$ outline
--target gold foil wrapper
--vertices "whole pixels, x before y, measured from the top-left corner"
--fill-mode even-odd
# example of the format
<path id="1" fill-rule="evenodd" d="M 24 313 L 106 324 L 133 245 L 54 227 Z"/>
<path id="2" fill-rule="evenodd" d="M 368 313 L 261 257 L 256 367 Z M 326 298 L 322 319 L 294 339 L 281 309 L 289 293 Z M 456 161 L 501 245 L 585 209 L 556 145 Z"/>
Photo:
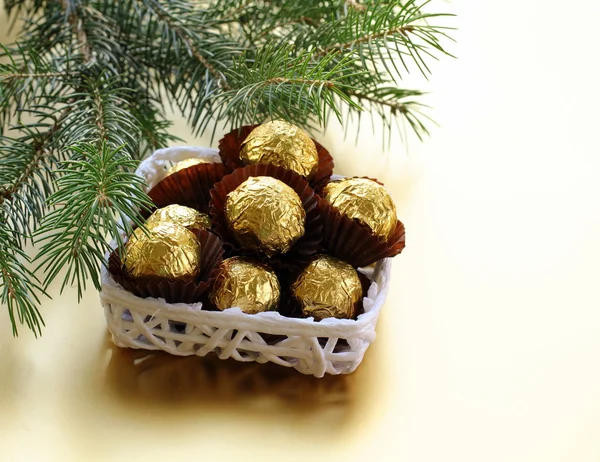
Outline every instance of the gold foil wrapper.
<path id="1" fill-rule="evenodd" d="M 247 249 L 261 251 L 270 256 L 289 251 L 296 241 L 304 235 L 306 214 L 298 194 L 290 187 L 281 181 L 271 177 L 263 176 L 249 178 L 227 195 L 225 206 L 225 215 L 229 229 L 241 246 Z"/>
<path id="2" fill-rule="evenodd" d="M 200 265 L 201 251 L 199 242 L 194 233 L 183 227 L 169 222 L 164 222 L 154 226 L 150 229 L 145 230 L 139 227 L 135 230 L 126 244 L 123 264 L 130 275 L 135 278 L 144 277 L 158 277 L 168 279 L 193 279 L 200 273 Z"/>
<path id="3" fill-rule="evenodd" d="M 317 255 L 300 274 L 292 286 L 292 294 L 301 306 L 302 312 L 305 317 L 312 317 L 317 321 L 330 317 L 342 319 L 352 319 L 355 315 L 355 304 L 362 299 L 363 290 L 357 271 L 347 263 L 328 255 Z"/>
<path id="4" fill-rule="evenodd" d="M 149 228 L 166 221 L 171 222 L 184 227 L 194 232 L 201 230 L 211 230 L 211 221 L 209 215 L 188 207 L 176 204 L 172 204 L 157 210 L 150 216 L 146 222 L 146 226 Z"/>
<path id="5" fill-rule="evenodd" d="M 362 178 L 347 178 L 330 182 L 323 190 L 323 198 L 342 214 L 358 221 L 368 226 L 374 234 L 385 240 L 389 238 L 396 228 L 397 222 L 397 214 L 395 205 L 391 197 L 384 187 L 373 180 Z"/>
<path id="6" fill-rule="evenodd" d="M 313 141 L 303 130 L 296 126 L 282 120 L 277 120 L 260 125 L 254 129 L 243 142 L 239 156 L 244 164 L 271 164 L 292 170 L 306 178 L 312 178 L 318 169 L 319 158 L 317 150 Z"/>
<path id="7" fill-rule="evenodd" d="M 252 259 L 243 257 L 232 257 L 222 262 L 217 273 L 210 296 L 210 300 L 218 309 L 222 310 L 233 307 L 239 307 L 244 313 L 253 314 L 265 311 L 276 310 L 280 297 L 280 285 L 276 275 L 269 266 Z"/>
<path id="8" fill-rule="evenodd" d="M 182 170 L 199 164 L 206 163 L 212 163 L 208 160 L 203 158 L 189 158 L 175 164 L 168 169 L 165 177 Z"/>

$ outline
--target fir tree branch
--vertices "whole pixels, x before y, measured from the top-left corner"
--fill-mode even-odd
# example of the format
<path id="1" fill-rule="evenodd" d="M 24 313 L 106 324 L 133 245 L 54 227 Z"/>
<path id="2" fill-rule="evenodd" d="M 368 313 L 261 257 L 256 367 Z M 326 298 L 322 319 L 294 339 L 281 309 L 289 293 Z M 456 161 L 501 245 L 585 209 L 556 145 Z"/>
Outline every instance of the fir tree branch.
<path id="1" fill-rule="evenodd" d="M 348 92 L 349 95 L 362 101 L 366 101 L 372 104 L 388 107 L 393 113 L 404 114 L 408 112 L 411 104 L 416 104 L 413 102 L 403 102 L 396 98 L 390 99 L 386 99 L 381 95 L 381 91 L 377 97 L 374 92 L 369 93 L 363 92 Z M 417 91 L 410 91 L 402 90 L 398 98 L 403 98 L 416 96 L 420 96 L 424 93 Z"/>
<path id="2" fill-rule="evenodd" d="M 93 75 L 83 78 L 79 83 L 79 91 L 71 94 L 61 102 L 71 106 L 72 110 L 63 122 L 60 132 L 61 142 L 65 147 L 87 143 L 97 144 L 106 142 L 115 147 L 123 146 L 124 151 L 132 158 L 138 157 L 140 132 L 137 121 L 129 109 L 128 98 L 130 90 L 119 86 L 118 78 L 101 73 L 98 77 Z"/>
<path id="3" fill-rule="evenodd" d="M 48 200 L 48 205 L 54 208 L 44 219 L 36 235 L 42 245 L 37 258 L 39 266 L 45 273 L 45 287 L 55 280 L 62 268 L 66 270 L 61 289 L 70 283 L 76 283 L 80 298 L 89 278 L 99 290 L 100 266 L 105 263 L 104 254 L 108 248 L 107 235 L 119 240 L 122 232 L 131 232 L 130 221 L 141 225 L 139 209 L 149 207 L 150 201 L 142 190 L 142 180 L 133 173 L 136 163 L 133 158 L 136 152 L 139 132 L 135 119 L 131 113 L 122 108 L 127 103 L 120 95 L 127 90 L 118 87 L 113 80 L 102 76 L 86 79 L 80 92 L 74 95 L 75 102 L 71 104 L 72 110 L 64 124 L 61 134 L 62 138 L 76 144 L 68 147 L 72 159 L 61 163 L 61 176 L 56 181 L 56 191 Z"/>
<path id="4" fill-rule="evenodd" d="M 365 5 L 365 9 L 350 9 L 345 17 L 324 24 L 319 28 L 306 34 L 301 40 L 301 46 L 309 46 L 315 44 L 315 59 L 337 50 L 343 55 L 352 53 L 364 67 L 368 67 L 370 63 L 381 64 L 389 75 L 401 77 L 402 73 L 395 62 L 399 61 L 405 71 L 410 72 L 406 60 L 408 56 L 425 77 L 430 72 L 424 57 L 437 59 L 430 49 L 446 54 L 440 43 L 440 38 L 447 38 L 446 27 L 429 25 L 426 21 L 450 15 L 423 12 L 423 8 L 428 4 L 430 0 L 419 3 L 415 0 L 408 0 L 399 7 L 398 2 L 388 2 L 376 1 Z"/>
<path id="5" fill-rule="evenodd" d="M 448 53 L 441 47 L 450 29 L 431 23 L 444 15 L 426 13 L 427 0 L 279 0 L 200 0 L 122 0 L 116 3 L 97 0 L 6 0 L 5 9 L 25 16 L 18 44 L 0 49 L 0 139 L 0 244 L 5 250 L 0 256 L 0 302 L 7 304 L 16 334 L 16 322 L 25 323 L 38 334 L 43 323 L 36 306 L 43 287 L 65 274 L 62 285 L 76 283 L 80 297 L 88 279 L 99 287 L 99 271 L 107 249 L 106 236 L 119 240 L 130 231 L 131 223 L 140 223 L 138 210 L 150 205 L 133 170 L 142 156 L 175 140 L 165 116 L 164 101 L 178 106 L 196 132 L 202 132 L 215 121 L 235 126 L 279 117 L 310 129 L 317 122 L 323 127 L 332 113 L 343 123 L 366 114 L 390 136 L 394 125 L 410 127 L 421 137 L 427 134 L 425 106 L 419 102 L 422 93 L 399 88 L 400 80 L 414 65 L 427 76 L 429 60 Z M 22 251 L 23 242 L 32 240 L 32 232 L 41 245 L 35 259 L 42 284 L 29 269 L 29 258 Z M 11 138 L 4 134 L 6 129 L 15 130 Z"/>
<path id="6" fill-rule="evenodd" d="M 205 57 L 200 54 L 198 50 L 194 45 L 194 39 L 190 33 L 182 25 L 178 24 L 176 19 L 170 14 L 168 10 L 157 1 L 149 0 L 137 0 L 138 4 L 142 6 L 146 6 L 171 30 L 172 30 L 185 46 L 189 53 L 211 74 L 221 87 L 227 90 L 230 88 L 223 76 Z"/>
<path id="7" fill-rule="evenodd" d="M 337 56 L 333 54 L 314 64 L 310 51 L 290 59 L 290 47 L 266 47 L 258 52 L 254 60 L 250 62 L 242 56 L 226 74 L 233 89 L 218 96 L 219 118 L 230 122 L 233 127 L 266 119 L 283 118 L 308 123 L 309 118 L 314 116 L 322 123 L 328 116 L 330 109 L 339 119 L 341 116 L 336 98 L 356 109 L 361 109 L 348 95 L 346 91 L 353 89 L 347 81 L 357 75 L 349 66 L 351 62 L 347 59 L 340 59 L 334 66 L 329 65 Z M 292 101 L 290 105 L 280 104 L 281 100 Z"/>
<path id="8" fill-rule="evenodd" d="M 406 123 L 421 140 L 430 133 L 422 119 L 432 122 L 429 116 L 426 115 L 424 111 L 427 107 L 414 99 L 422 96 L 423 92 L 412 90 L 405 90 L 389 86 L 387 87 L 381 87 L 365 92 L 350 92 L 349 95 L 365 105 L 366 112 L 371 114 L 372 123 L 374 123 L 374 117 L 378 116 L 378 121 L 387 131 L 389 135 L 394 122 L 401 120 Z"/>
<path id="9" fill-rule="evenodd" d="M 17 45 L 11 49 L 0 44 L 0 59 L 8 61 L 0 64 L 0 135 L 16 114 L 19 121 L 22 114 L 26 114 L 36 107 L 49 104 L 66 90 L 66 81 L 73 75 L 60 68 L 55 63 L 42 56 L 35 50 L 28 46 Z"/>
<path id="10" fill-rule="evenodd" d="M 8 182 L 0 181 L 0 212 L 5 218 L 1 227 L 4 236 L 11 236 L 6 252 L 6 256 L 15 255 L 0 273 L 0 286 L 6 288 L 0 302 L 7 304 L 16 335 L 16 321 L 24 322 L 38 334 L 43 322 L 35 305 L 39 303 L 36 292 L 43 293 L 39 281 L 27 286 L 22 285 L 23 280 L 34 277 L 20 261 L 30 262 L 19 252 L 21 236 L 27 238 L 31 235 L 30 224 L 34 223 L 42 243 L 47 242 L 39 251 L 37 259 L 50 265 L 54 262 L 60 261 L 59 266 L 52 266 L 52 271 L 66 265 L 67 272 L 63 284 L 76 281 L 81 292 L 88 277 L 97 283 L 102 253 L 90 251 L 97 242 L 105 242 L 106 234 L 96 236 L 95 242 L 85 241 L 79 238 L 69 241 L 55 232 L 68 222 L 66 211 L 81 199 L 71 193 L 63 196 L 63 201 L 46 200 L 54 181 L 55 193 L 51 199 L 64 188 L 69 178 L 65 171 L 48 167 L 56 161 L 51 154 L 55 146 L 62 145 L 61 154 L 77 157 L 81 151 L 64 147 L 72 144 L 85 142 L 92 143 L 127 144 L 127 152 L 137 156 L 139 124 L 146 122 L 148 114 L 163 130 L 169 126 L 157 119 L 156 111 L 148 110 L 141 99 L 136 99 L 134 111 L 123 96 L 129 90 L 122 90 L 93 63 L 93 53 L 84 30 L 85 25 L 73 6 L 70 11 L 68 24 L 77 28 L 73 33 L 79 50 L 83 50 L 81 62 L 86 66 L 85 72 L 14 72 L 15 68 L 27 70 L 33 61 L 34 69 L 40 69 L 45 62 L 32 50 L 16 49 L 26 65 L 18 66 L 18 61 L 12 61 L 12 68 L 2 68 L 0 84 L 15 91 L 2 93 L 4 106 L 11 106 L 10 96 L 26 94 L 13 86 L 18 77 L 40 80 L 37 87 L 43 90 L 49 79 L 59 79 L 65 88 L 71 88 L 71 92 L 53 93 L 54 103 L 63 110 L 25 100 L 29 107 L 23 105 L 24 109 L 35 116 L 37 121 L 16 128 L 24 134 L 18 139 L 5 139 L 4 145 L 0 147 L 0 164 L 6 165 L 10 161 L 11 169 L 0 173 L 0 179 L 8 178 Z M 129 214 L 114 213 L 114 206 L 125 199 L 121 196 L 112 197 L 98 190 L 98 203 L 110 211 L 88 214 L 89 220 L 72 223 L 79 232 L 86 234 L 85 226 L 93 230 L 103 229 L 118 237 L 123 228 L 116 220 L 123 219 L 128 223 L 137 219 L 137 206 L 149 203 L 140 186 L 140 180 L 131 172 L 126 172 L 128 187 L 136 190 L 129 197 Z M 160 147 L 161 141 L 175 139 L 158 129 L 152 135 L 152 147 Z M 57 248 L 71 257 L 66 260 L 51 260 Z M 45 281 L 47 287 L 59 273 L 47 271 Z M 89 160 L 80 164 L 80 177 L 85 175 L 86 168 L 94 163 Z M 57 209 L 44 218 L 44 210 L 48 207 Z M 134 166 L 121 159 L 120 168 Z M 45 179 L 40 176 L 43 171 L 51 176 Z M 49 118 L 54 120 L 50 126 L 46 122 Z"/>
<path id="11" fill-rule="evenodd" d="M 25 324 L 36 336 L 40 335 L 44 322 L 38 308 L 40 301 L 35 292 L 45 294 L 36 276 L 26 265 L 30 263 L 30 259 L 6 229 L 0 223 L 0 245 L 4 252 L 0 252 L 0 303 L 7 306 L 12 326 L 13 335 L 18 336 L 17 320 L 20 324 Z M 0 219 L 2 214 L 0 211 Z"/>
<path id="12" fill-rule="evenodd" d="M 122 245 L 122 235 L 131 233 L 131 223 L 142 225 L 136 206 L 151 207 L 151 201 L 142 190 L 143 180 L 131 171 L 137 163 L 123 156 L 121 150 L 110 148 L 104 141 L 100 147 L 88 144 L 70 148 L 77 154 L 78 160 L 63 162 L 64 175 L 58 179 L 56 192 L 49 198 L 48 203 L 55 208 L 44 220 L 42 229 L 36 233 L 42 245 L 38 257 L 38 268 L 43 268 L 46 275 L 46 286 L 54 281 L 62 269 L 67 268 L 60 291 L 68 284 L 76 283 L 78 290 L 78 297 L 81 298 L 87 280 L 91 279 L 96 289 L 100 289 L 100 266 L 107 263 L 104 254 L 108 250 L 107 235 L 113 236 Z"/>
<path id="13" fill-rule="evenodd" d="M 54 174 L 53 167 L 56 161 L 54 154 L 55 137 L 60 128 L 62 122 L 72 109 L 67 106 L 46 130 L 39 132 L 34 129 L 46 126 L 38 123 L 32 127 L 23 126 L 18 129 L 24 134 L 19 138 L 0 137 L 0 209 L 4 209 L 7 217 L 5 223 L 11 223 L 15 240 L 21 245 L 23 241 L 29 240 L 31 233 L 31 225 L 42 218 L 46 205 L 45 201 L 52 189 L 51 184 Z"/>
<path id="14" fill-rule="evenodd" d="M 33 176 L 34 172 L 38 169 L 44 153 L 44 143 L 41 139 L 37 146 L 32 146 L 33 155 L 29 161 L 23 166 L 22 172 L 11 184 L 0 186 L 0 207 L 7 201 L 11 200 Z"/>
<path id="15" fill-rule="evenodd" d="M 205 119 L 197 114 L 210 113 L 214 110 L 211 97 L 229 88 L 224 73 L 241 51 L 240 44 L 224 35 L 221 29 L 222 21 L 214 19 L 202 5 L 181 1 L 166 2 L 159 0 L 124 0 L 119 7 L 105 3 L 102 11 L 116 21 L 121 9 L 134 12 L 128 20 L 121 24 L 120 33 L 129 45 L 133 55 L 156 75 L 166 89 L 169 97 L 178 107 L 182 113 L 188 116 L 192 127 L 200 131 L 206 128 Z"/>
<path id="16" fill-rule="evenodd" d="M 32 261 L 22 249 L 23 241 L 31 235 L 31 227 L 41 220 L 46 206 L 45 199 L 51 190 L 49 180 L 52 176 L 50 145 L 59 125 L 58 121 L 46 131 L 40 134 L 32 132 L 18 139 L 3 138 L 0 143 L 0 184 L 4 184 L 0 189 L 0 246 L 3 250 L 0 254 L 0 303 L 7 305 L 14 335 L 18 335 L 17 321 L 26 325 L 36 336 L 40 334 L 44 323 L 37 306 L 39 302 L 38 294 L 45 294 L 36 275 L 27 266 Z M 8 184 L 4 181 L 12 176 L 13 180 Z"/>
<path id="17" fill-rule="evenodd" d="M 362 36 L 344 43 L 336 43 L 323 48 L 314 54 L 314 58 L 318 58 L 334 51 L 337 50 L 351 49 L 357 46 L 368 42 L 372 42 L 386 37 L 400 34 L 405 37 L 407 37 L 409 32 L 414 32 L 415 27 L 411 25 L 405 25 L 391 28 L 371 34 L 366 34 Z"/>

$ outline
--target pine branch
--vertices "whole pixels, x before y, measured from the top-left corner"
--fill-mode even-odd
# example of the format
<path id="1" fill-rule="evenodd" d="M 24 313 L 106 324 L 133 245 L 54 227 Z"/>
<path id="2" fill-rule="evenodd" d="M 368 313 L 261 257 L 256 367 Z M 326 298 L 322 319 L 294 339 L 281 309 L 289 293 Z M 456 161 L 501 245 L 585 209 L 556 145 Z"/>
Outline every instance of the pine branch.
<path id="1" fill-rule="evenodd" d="M 207 127 L 199 124 L 199 119 L 194 115 L 200 112 L 211 113 L 214 109 L 211 97 L 229 88 L 224 73 L 241 51 L 241 47 L 236 41 L 224 36 L 221 30 L 221 21 L 214 19 L 202 5 L 183 1 L 143 0 L 125 0 L 116 4 L 105 2 L 99 7 L 103 13 L 119 24 L 119 38 L 127 43 L 129 54 L 158 77 L 171 99 L 178 107 L 183 114 L 188 115 L 191 125 L 200 131 Z M 123 21 L 118 20 L 124 16 L 128 17 Z"/>
<path id="2" fill-rule="evenodd" d="M 30 132 L 17 139 L 2 137 L 0 141 L 0 215 L 0 245 L 3 250 L 0 254 L 0 303 L 7 305 L 14 335 L 18 335 L 17 320 L 20 324 L 24 324 L 38 336 L 44 323 L 37 306 L 39 302 L 38 293 L 46 295 L 35 273 L 28 269 L 31 260 L 22 248 L 23 244 L 31 235 L 31 227 L 41 220 L 46 206 L 45 199 L 51 192 L 50 180 L 53 176 L 52 165 L 54 161 L 50 148 L 60 122 L 60 118 L 43 133 Z"/>
<path id="3" fill-rule="evenodd" d="M 403 0 L 250 0 L 122 0 L 114 3 L 96 0 L 6 0 L 5 7 L 13 17 L 24 16 L 18 43 L 0 49 L 0 174 L 0 277 L 0 302 L 7 304 L 15 334 L 18 321 L 39 333 L 43 322 L 36 307 L 43 288 L 63 275 L 62 287 L 75 283 L 80 297 L 88 279 L 99 288 L 99 270 L 107 250 L 106 237 L 120 241 L 134 223 L 140 224 L 139 210 L 150 205 L 134 170 L 139 158 L 176 140 L 165 117 L 165 103 L 177 106 L 197 134 L 218 123 L 236 126 L 280 117 L 310 129 L 317 124 L 324 126 L 332 115 L 343 123 L 367 115 L 389 135 L 397 128 L 409 127 L 420 137 L 427 135 L 427 109 L 420 101 L 422 93 L 400 88 L 401 78 L 415 66 L 427 76 L 429 61 L 447 53 L 442 46 L 450 29 L 436 23 L 445 16 L 426 12 L 429 1 Z M 22 244 L 36 240 L 40 245 L 34 261 L 38 266 L 36 272 L 29 271 L 30 259 L 22 252 Z"/>
<path id="4" fill-rule="evenodd" d="M 34 172 L 38 167 L 44 153 L 43 150 L 33 147 L 31 159 L 26 162 L 20 169 L 18 176 L 8 184 L 0 185 L 0 207 L 7 201 L 10 201 L 19 191 L 32 176 Z M 2 158 L 3 162 L 0 165 L 7 166 L 6 158 Z M 31 148 L 28 144 L 27 149 Z"/>
<path id="5" fill-rule="evenodd" d="M 30 47 L 17 45 L 11 49 L 0 44 L 0 59 L 8 62 L 0 64 L 0 135 L 16 114 L 19 121 L 23 114 L 29 114 L 32 107 L 51 103 L 55 98 L 63 93 L 66 87 L 65 81 L 71 77 L 71 73 L 58 67 L 56 63 L 43 57 L 34 49 Z"/>
<path id="6" fill-rule="evenodd" d="M 159 1 L 149 0 L 137 0 L 138 4 L 142 6 L 147 6 L 159 20 L 163 22 L 177 37 L 183 44 L 189 53 L 211 74 L 218 84 L 227 90 L 229 87 L 222 73 L 218 72 L 216 68 L 200 53 L 194 44 L 195 39 L 194 34 L 189 31 L 186 27 L 171 14 L 166 7 L 162 5 Z"/>
<path id="7" fill-rule="evenodd" d="M 150 201 L 143 192 L 141 179 L 133 173 L 140 135 L 136 117 L 128 110 L 127 89 L 118 86 L 118 79 L 112 78 L 102 71 L 95 77 L 93 73 L 98 66 L 89 67 L 92 75 L 81 80 L 78 92 L 69 95 L 70 112 L 61 129 L 62 142 L 72 153 L 73 160 L 65 161 L 62 166 L 63 175 L 57 180 L 56 191 L 48 200 L 49 205 L 55 208 L 43 221 L 37 234 L 42 244 L 37 258 L 46 275 L 45 282 L 46 287 L 53 282 L 61 269 L 67 268 L 60 291 L 69 283 L 77 283 L 79 299 L 86 286 L 86 280 L 90 277 L 96 288 L 100 289 L 99 277 L 101 264 L 105 263 L 104 254 L 108 247 L 106 241 L 107 235 L 120 240 L 122 232 L 130 233 L 130 221 L 140 225 L 139 209 L 149 206 Z M 90 61 L 93 51 L 87 42 L 80 44 L 82 49 L 88 49 L 89 53 L 84 53 L 84 61 Z M 87 41 L 87 35 L 77 34 L 79 42 Z M 81 19 L 73 19 L 81 30 Z M 73 11 L 69 17 L 77 18 Z"/>
<path id="8" fill-rule="evenodd" d="M 409 126 L 419 139 L 423 140 L 425 136 L 429 135 L 429 131 L 422 119 L 433 122 L 428 115 L 424 112 L 428 107 L 414 99 L 422 96 L 423 92 L 412 90 L 405 90 L 389 86 L 387 87 L 380 87 L 364 92 L 350 92 L 350 96 L 358 101 L 365 109 L 365 113 L 370 114 L 373 127 L 375 124 L 375 117 L 377 117 L 377 121 L 383 128 L 385 133 L 391 134 L 393 127 L 401 121 Z M 348 114 L 348 118 L 352 120 L 352 114 Z M 401 134 L 407 130 L 400 129 Z"/>
<path id="9" fill-rule="evenodd" d="M 133 173 L 136 163 L 133 159 L 136 152 L 139 133 L 135 117 L 122 107 L 127 103 L 120 95 L 127 90 L 117 87 L 114 81 L 101 76 L 84 80 L 81 92 L 74 95 L 75 100 L 60 135 L 72 143 L 68 148 L 71 153 L 71 159 L 61 164 L 62 176 L 56 180 L 56 191 L 48 200 L 49 205 L 55 209 L 44 218 L 36 235 L 42 245 L 37 258 L 40 267 L 45 273 L 45 287 L 53 282 L 61 269 L 66 269 L 61 291 L 68 283 L 77 285 L 79 298 L 86 286 L 86 280 L 91 279 L 96 288 L 100 288 L 99 277 L 101 264 L 105 263 L 104 254 L 108 248 L 106 241 L 107 235 L 120 240 L 121 233 L 129 233 L 131 229 L 128 223 L 142 224 L 138 210 L 149 207 L 150 201 L 142 190 L 142 180 Z"/>
<path id="10" fill-rule="evenodd" d="M 32 233 L 31 224 L 37 228 L 36 236 L 44 243 L 36 259 L 51 265 L 58 261 L 60 265 L 48 267 L 54 270 L 65 265 L 66 275 L 63 284 L 76 281 L 81 292 L 88 277 L 97 283 L 102 252 L 91 252 L 89 248 L 104 249 L 95 243 L 106 241 L 107 234 L 92 234 L 102 230 L 108 231 L 116 238 L 124 228 L 118 225 L 118 220 L 139 222 L 136 210 L 149 201 L 140 188 L 140 180 L 131 171 L 135 161 L 125 159 L 124 155 L 137 156 L 141 125 L 148 127 L 147 120 L 153 120 L 159 128 L 152 133 L 152 148 L 161 147 L 162 142 L 175 139 L 163 131 L 170 125 L 157 118 L 157 112 L 149 108 L 147 94 L 130 106 L 125 96 L 133 90 L 119 88 L 95 60 L 110 58 L 106 53 L 93 53 L 87 37 L 98 38 L 83 32 L 85 25 L 77 14 L 76 4 L 70 9 L 68 25 L 77 29 L 70 31 L 78 42 L 74 49 L 82 50 L 79 58 L 82 68 L 76 72 L 71 72 L 72 61 L 51 60 L 52 68 L 33 47 L 4 49 L 10 64 L 0 68 L 1 105 L 10 115 L 14 107 L 33 116 L 36 121 L 14 128 L 23 135 L 19 138 L 4 138 L 0 150 L 0 212 L 4 218 L 1 231 L 6 241 L 6 262 L 0 261 L 0 284 L 5 290 L 0 302 L 7 303 L 15 335 L 17 319 L 39 334 L 42 321 L 35 304 L 39 303 L 36 293 L 44 293 L 39 282 L 23 263 L 31 262 L 20 250 L 22 238 L 29 239 Z M 98 191 L 98 199 L 103 206 L 103 213 L 92 213 L 89 220 L 70 224 L 90 238 L 89 242 L 64 240 L 64 234 L 56 232 L 66 223 L 73 206 L 80 203 L 80 197 L 71 191 L 57 201 L 56 196 L 68 190 L 70 178 L 66 170 L 55 167 L 54 149 L 59 145 L 61 156 L 79 157 L 86 148 L 70 149 L 75 143 L 100 143 L 116 146 L 126 144 L 126 150 L 120 153 L 120 168 L 126 168 L 125 198 L 111 189 L 111 196 Z M 47 271 L 45 281 L 46 287 L 58 275 L 55 271 Z M 49 84 L 59 81 L 60 91 L 47 92 Z M 85 175 L 85 166 L 94 164 L 89 160 L 79 164 L 81 175 Z M 27 83 L 36 81 L 33 88 L 48 100 L 43 102 Z M 56 249 L 60 249 L 69 259 L 57 260 Z M 128 202 L 127 214 L 121 205 Z M 44 216 L 47 208 L 56 209 Z M 32 278 L 31 284 L 23 283 Z M 53 189 L 55 193 L 47 200 Z"/>
<path id="11" fill-rule="evenodd" d="M 44 323 L 41 315 L 37 307 L 40 301 L 35 292 L 45 294 L 35 274 L 25 266 L 30 263 L 30 259 L 1 223 L 0 225 L 0 245 L 4 251 L 0 253 L 0 303 L 7 306 L 10 320 L 12 325 L 13 335 L 18 336 L 17 320 L 20 324 L 25 324 L 36 336 L 41 334 L 42 327 Z M 0 209 L 0 219 L 3 213 Z"/>
<path id="12" fill-rule="evenodd" d="M 46 199 L 52 191 L 52 182 L 55 177 L 56 158 L 54 154 L 54 148 L 55 138 L 62 121 L 69 113 L 71 109 L 66 107 L 52 124 L 37 123 L 30 126 L 25 125 L 18 129 L 22 134 L 19 138 L 0 137 L 0 209 L 4 210 L 6 218 L 4 224 L 11 224 L 10 230 L 15 241 L 20 245 L 29 240 L 32 232 L 31 226 L 41 220 L 46 209 Z"/>
<path id="13" fill-rule="evenodd" d="M 405 72 L 411 72 L 406 58 L 411 59 L 425 77 L 430 72 L 425 57 L 436 59 L 430 48 L 443 54 L 448 54 L 442 47 L 440 40 L 447 37 L 446 27 L 429 25 L 427 21 L 448 16 L 444 14 L 424 13 L 423 9 L 429 2 L 418 3 L 417 0 L 408 0 L 399 8 L 398 2 L 388 2 L 376 1 L 365 5 L 364 9 L 349 9 L 347 15 L 337 20 L 326 23 L 319 28 L 305 34 L 297 45 L 303 47 L 315 46 L 315 59 L 337 50 L 342 54 L 353 53 L 362 66 L 367 68 L 373 64 L 380 64 L 389 75 L 401 77 L 403 73 L 395 62 L 400 62 Z"/>
<path id="14" fill-rule="evenodd" d="M 79 81 L 79 92 L 70 94 L 60 102 L 71 107 L 71 111 L 62 123 L 59 134 L 62 144 L 67 147 L 84 143 L 90 143 L 97 144 L 105 141 L 114 147 L 124 146 L 124 151 L 132 158 L 138 157 L 140 132 L 137 121 L 129 109 L 128 104 L 129 90 L 118 86 L 118 79 L 109 77 L 103 73 L 97 76 L 86 76 Z"/>
<path id="15" fill-rule="evenodd" d="M 302 26 L 312 30 L 327 21 L 344 15 L 344 11 L 346 6 L 343 0 L 324 1 L 316 0 L 305 0 L 300 2 L 287 0 L 275 2 L 266 0 L 249 2 L 237 0 L 229 1 L 228 0 L 216 2 L 216 8 L 212 8 L 213 17 L 217 18 L 226 24 L 230 35 L 240 37 L 240 41 L 245 48 L 254 49 L 269 42 L 269 38 L 279 37 L 282 43 L 288 43 L 287 39 L 294 39 L 294 35 Z"/>
<path id="16" fill-rule="evenodd" d="M 57 191 L 47 200 L 54 210 L 46 216 L 37 234 L 41 246 L 38 258 L 38 269 L 43 269 L 46 275 L 45 285 L 52 283 L 62 270 L 66 270 L 60 292 L 69 284 L 77 284 L 79 299 L 85 289 L 87 280 L 91 279 L 95 287 L 100 290 L 100 266 L 106 263 L 105 254 L 109 248 L 106 236 L 113 236 L 122 245 L 122 235 L 131 233 L 131 222 L 139 226 L 142 222 L 137 207 L 148 208 L 152 203 L 143 191 L 143 180 L 132 172 L 136 162 L 126 158 L 120 150 L 111 148 L 104 142 L 99 148 L 89 144 L 71 148 L 77 155 L 78 160 L 63 162 L 62 167 L 64 174 L 57 182 Z"/>
<path id="17" fill-rule="evenodd" d="M 229 121 L 233 127 L 268 118 L 282 118 L 307 123 L 310 117 L 315 117 L 322 123 L 327 117 L 330 110 L 338 117 L 341 117 L 336 98 L 357 109 L 361 109 L 347 94 L 348 89 L 353 89 L 347 82 L 354 75 L 353 70 L 348 67 L 349 61 L 341 59 L 332 68 L 328 65 L 337 56 L 333 54 L 315 64 L 309 52 L 290 58 L 290 47 L 273 48 L 269 47 L 258 52 L 254 60 L 250 62 L 243 57 L 228 71 L 227 77 L 233 89 L 218 96 L 218 105 L 221 111 L 216 115 L 219 119 Z M 283 101 L 290 101 L 294 104 L 282 104 Z"/>

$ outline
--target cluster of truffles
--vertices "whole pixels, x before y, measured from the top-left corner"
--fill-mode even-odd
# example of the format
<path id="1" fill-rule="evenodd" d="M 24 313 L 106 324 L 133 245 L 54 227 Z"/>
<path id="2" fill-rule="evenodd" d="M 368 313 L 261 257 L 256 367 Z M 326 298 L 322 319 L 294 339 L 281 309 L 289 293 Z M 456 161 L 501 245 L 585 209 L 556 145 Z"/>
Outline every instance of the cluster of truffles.
<path id="1" fill-rule="evenodd" d="M 383 245 L 393 237 L 399 224 L 394 203 L 385 189 L 376 181 L 363 178 L 346 178 L 319 184 L 312 183 L 320 169 L 320 156 L 317 145 L 302 129 L 283 121 L 274 121 L 256 127 L 235 147 L 236 160 L 241 166 L 226 176 L 211 190 L 210 215 L 182 205 L 173 204 L 155 211 L 147 220 L 145 226 L 134 231 L 126 244 L 122 260 L 123 267 L 132 278 L 196 281 L 203 266 L 203 252 L 198 235 L 203 232 L 214 232 L 225 242 L 226 256 L 210 273 L 209 287 L 203 299 L 208 309 L 224 310 L 234 306 L 249 314 L 278 310 L 291 305 L 303 316 L 319 321 L 329 317 L 352 319 L 358 315 L 364 292 L 364 278 L 351 263 L 351 253 L 332 255 L 323 240 L 309 239 L 315 228 L 308 216 L 317 209 L 317 221 L 324 216 L 322 207 L 328 207 L 345 220 L 345 226 L 357 226 L 367 230 L 378 245 Z M 165 175 L 170 176 L 187 169 L 197 168 L 202 159 L 187 159 L 169 168 Z M 293 255 L 295 250 L 305 258 L 292 261 L 286 256 Z M 340 228 L 337 224 L 325 226 L 319 222 L 318 230 Z"/>

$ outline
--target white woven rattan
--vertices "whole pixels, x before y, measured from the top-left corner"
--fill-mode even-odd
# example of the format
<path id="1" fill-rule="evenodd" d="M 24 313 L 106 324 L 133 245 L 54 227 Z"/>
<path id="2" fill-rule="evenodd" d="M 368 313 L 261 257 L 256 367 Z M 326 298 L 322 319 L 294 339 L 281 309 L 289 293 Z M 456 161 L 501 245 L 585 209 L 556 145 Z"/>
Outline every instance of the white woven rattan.
<path id="1" fill-rule="evenodd" d="M 321 377 L 325 374 L 345 374 L 353 372 L 362 360 L 367 348 L 375 339 L 375 326 L 389 287 L 391 259 L 386 259 L 377 263 L 373 269 L 363 271 L 373 281 L 363 302 L 364 312 L 355 320 L 325 319 L 319 322 L 308 319 L 287 318 L 276 312 L 267 312 L 254 315 L 245 314 L 238 308 L 232 308 L 219 312 L 202 310 L 202 304 L 167 303 L 162 299 L 140 298 L 127 291 L 114 281 L 105 268 L 102 273 L 102 290 L 100 296 L 113 341 L 117 346 L 151 350 L 162 350 L 175 355 L 205 355 L 214 351 L 221 359 L 232 358 L 239 361 L 273 362 L 280 365 L 294 368 L 301 373 Z M 192 147 L 177 147 L 158 150 L 141 164 L 137 171 L 151 188 L 164 177 L 166 167 L 188 157 L 205 157 L 221 162 L 217 152 L 212 149 Z M 260 334 L 271 334 L 266 339 Z"/>

